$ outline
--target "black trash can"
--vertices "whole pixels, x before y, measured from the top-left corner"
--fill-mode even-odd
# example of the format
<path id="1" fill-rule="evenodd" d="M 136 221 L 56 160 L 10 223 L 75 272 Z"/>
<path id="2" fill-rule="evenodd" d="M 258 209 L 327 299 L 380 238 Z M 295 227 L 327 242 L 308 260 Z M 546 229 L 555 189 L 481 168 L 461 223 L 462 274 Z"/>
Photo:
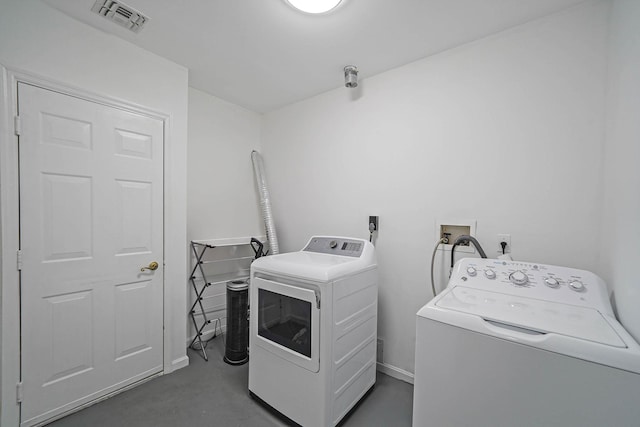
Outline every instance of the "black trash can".
<path id="1" fill-rule="evenodd" d="M 234 365 L 240 365 L 246 363 L 248 359 L 249 324 L 248 323 L 248 300 L 249 296 L 247 280 L 235 280 L 227 282 L 226 296 L 227 310 L 227 334 L 225 342 L 225 355 L 223 359 L 226 363 Z"/>

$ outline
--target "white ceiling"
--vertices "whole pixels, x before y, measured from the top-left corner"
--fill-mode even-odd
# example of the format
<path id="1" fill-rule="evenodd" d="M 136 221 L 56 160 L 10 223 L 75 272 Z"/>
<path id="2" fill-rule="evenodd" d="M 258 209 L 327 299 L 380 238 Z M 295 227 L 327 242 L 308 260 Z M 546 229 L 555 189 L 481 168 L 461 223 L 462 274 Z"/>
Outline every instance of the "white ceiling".
<path id="1" fill-rule="evenodd" d="M 352 64 L 358 66 L 360 80 L 444 50 L 575 5 L 584 0 L 343 0 L 340 6 L 328 14 L 310 15 L 297 12 L 282 0 L 122 0 L 127 4 L 152 18 L 139 34 L 135 34 L 89 11 L 95 0 L 42 0 L 51 6 L 77 19 L 185 66 L 189 69 L 189 84 L 193 87 L 257 112 L 265 112 L 344 85 L 343 66 Z"/>

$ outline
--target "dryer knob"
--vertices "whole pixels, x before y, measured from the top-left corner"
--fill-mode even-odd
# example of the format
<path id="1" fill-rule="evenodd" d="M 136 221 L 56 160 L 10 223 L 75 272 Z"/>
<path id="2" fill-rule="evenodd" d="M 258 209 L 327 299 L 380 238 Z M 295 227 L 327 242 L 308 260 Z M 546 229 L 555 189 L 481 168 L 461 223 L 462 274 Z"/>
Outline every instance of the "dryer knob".
<path id="1" fill-rule="evenodd" d="M 528 281 L 528 276 L 522 271 L 518 270 L 510 274 L 509 278 L 511 282 L 515 284 L 520 286 L 524 285 L 529 282 Z"/>
<path id="2" fill-rule="evenodd" d="M 494 270 L 490 269 L 488 269 L 484 271 L 484 273 L 485 277 L 489 279 L 494 279 L 496 278 L 496 274 Z"/>
<path id="3" fill-rule="evenodd" d="M 467 270 L 466 269 L 468 275 L 472 277 L 476 276 L 477 272 L 477 270 L 473 267 L 468 267 Z"/>
<path id="4" fill-rule="evenodd" d="M 585 289 L 584 285 L 581 281 L 577 280 L 573 280 L 569 282 L 569 288 L 577 292 L 580 292 L 584 290 Z"/>
<path id="5" fill-rule="evenodd" d="M 329 245 L 331 249 L 335 249 L 336 248 L 338 244 L 337 241 L 333 240 L 331 241 L 330 241 Z"/>

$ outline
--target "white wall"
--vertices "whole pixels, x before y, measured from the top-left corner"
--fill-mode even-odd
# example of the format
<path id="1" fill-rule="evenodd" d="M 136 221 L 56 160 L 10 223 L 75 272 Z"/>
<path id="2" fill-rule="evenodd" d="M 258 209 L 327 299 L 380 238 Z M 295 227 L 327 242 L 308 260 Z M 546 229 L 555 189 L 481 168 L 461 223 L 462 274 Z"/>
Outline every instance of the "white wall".
<path id="1" fill-rule="evenodd" d="M 166 300 L 171 301 L 168 325 L 171 347 L 165 357 L 169 369 L 187 364 L 185 345 L 186 318 L 185 314 L 187 265 L 186 206 L 186 157 L 188 90 L 188 73 L 185 68 L 114 37 L 78 22 L 35 0 L 3 0 L 0 16 L 0 64 L 32 73 L 100 95 L 115 98 L 169 115 L 168 136 L 171 144 L 167 147 L 165 165 L 168 175 L 165 188 L 167 208 L 165 219 L 167 233 L 165 237 L 165 277 L 167 289 Z M 17 421 L 17 407 L 15 403 L 15 388 L 18 372 L 17 360 L 6 345 L 7 336 L 3 335 L 2 387 L 2 425 L 14 425 Z M 18 302 L 9 300 L 6 291 L 2 296 L 4 315 L 9 304 L 16 307 Z M 3 132 L 1 144 L 10 144 L 12 140 L 8 132 Z M 3 234 L 11 226 L 3 217 Z M 3 283 L 4 291 L 16 283 Z"/>
<path id="2" fill-rule="evenodd" d="M 255 188 L 251 157 L 251 150 L 260 150 L 260 137 L 261 115 L 225 101 L 198 90 L 189 88 L 189 114 L 188 125 L 189 133 L 188 156 L 188 213 L 187 222 L 189 239 L 207 239 L 264 235 L 262 220 L 259 214 L 259 203 Z"/>
<path id="3" fill-rule="evenodd" d="M 367 215 L 380 215 L 380 228 L 377 246 L 380 275 L 379 336 L 385 340 L 385 363 L 413 373 L 416 311 L 431 298 L 428 270 L 432 247 L 436 243 L 435 222 L 439 219 L 477 219 L 477 237 L 489 254 L 497 255 L 496 233 L 511 233 L 514 258 L 593 270 L 598 256 L 598 230 L 601 219 L 601 155 L 604 126 L 606 43 L 608 3 L 591 3 L 416 62 L 362 81 L 358 93 L 343 87 L 263 116 L 263 139 L 266 173 L 272 187 L 274 215 L 283 251 L 299 250 L 312 233 L 368 237 Z M 438 277 L 440 287 L 447 281 Z"/>
<path id="4" fill-rule="evenodd" d="M 609 51 L 609 87 L 607 109 L 607 135 L 605 147 L 604 186 L 604 213 L 601 227 L 602 239 L 602 274 L 604 279 L 613 285 L 615 302 L 620 320 L 633 336 L 640 342 L 640 280 L 636 271 L 640 256 L 640 168 L 637 163 L 640 159 L 640 2 L 633 0 L 617 0 L 613 2 Z"/>
<path id="5" fill-rule="evenodd" d="M 239 237 L 256 237 L 265 235 L 262 219 L 259 214 L 259 203 L 255 188 L 251 157 L 252 150 L 260 150 L 261 115 L 225 101 L 190 87 L 189 94 L 188 194 L 188 210 L 187 223 L 189 240 L 204 240 Z M 205 338 L 209 338 L 217 327 L 226 328 L 226 284 L 222 282 L 208 287 L 204 293 L 203 305 L 209 319 L 221 319 L 220 324 L 213 323 L 204 329 Z M 253 255 L 249 247 L 209 250 L 204 260 L 217 260 Z M 213 275 L 236 271 L 249 266 L 249 260 L 244 261 L 215 263 L 203 266 L 206 274 Z M 188 341 L 193 338 L 195 331 L 189 320 L 188 329 Z M 190 294 L 189 307 L 194 299 L 194 293 Z M 203 319 L 197 315 L 198 323 Z"/>

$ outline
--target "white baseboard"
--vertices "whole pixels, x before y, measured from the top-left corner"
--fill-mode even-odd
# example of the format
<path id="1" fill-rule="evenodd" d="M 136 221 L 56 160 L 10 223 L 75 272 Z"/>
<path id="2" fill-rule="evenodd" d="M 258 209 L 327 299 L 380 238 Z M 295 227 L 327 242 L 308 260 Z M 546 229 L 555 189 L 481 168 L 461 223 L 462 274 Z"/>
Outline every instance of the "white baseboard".
<path id="1" fill-rule="evenodd" d="M 385 374 L 397 379 L 413 385 L 414 383 L 414 374 L 394 366 L 383 363 L 377 362 L 377 371 Z"/>
<path id="2" fill-rule="evenodd" d="M 189 359 L 186 355 L 174 360 L 171 362 L 172 372 L 176 371 L 177 370 L 188 366 L 189 364 Z"/>
<path id="3" fill-rule="evenodd" d="M 208 331 L 204 331 L 202 335 L 202 340 L 204 341 L 208 340 L 212 338 L 214 334 L 214 330 L 213 329 Z M 219 337 L 220 335 L 222 330 L 222 334 L 226 334 L 226 325 L 224 325 L 224 326 L 216 328 L 216 332 Z M 193 340 L 194 336 L 189 336 L 191 337 L 187 337 L 186 345 L 189 346 Z"/>

